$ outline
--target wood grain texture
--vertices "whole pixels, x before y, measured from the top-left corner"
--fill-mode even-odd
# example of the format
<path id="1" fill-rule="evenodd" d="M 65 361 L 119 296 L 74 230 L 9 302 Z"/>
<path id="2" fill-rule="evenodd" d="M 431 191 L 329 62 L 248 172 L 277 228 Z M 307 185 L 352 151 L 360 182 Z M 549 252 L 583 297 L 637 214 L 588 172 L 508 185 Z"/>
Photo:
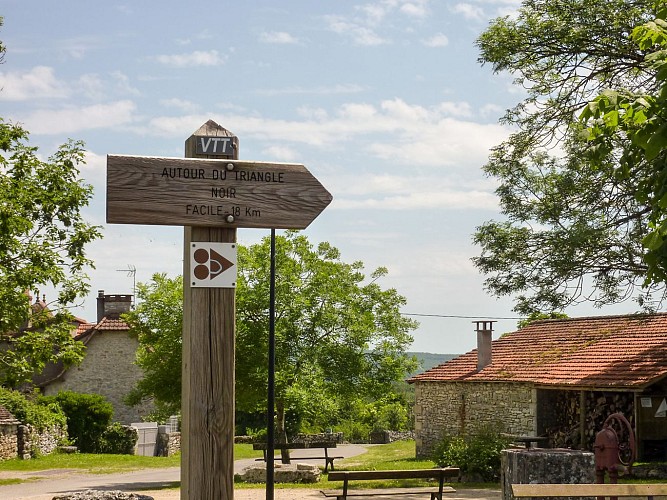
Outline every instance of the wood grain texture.
<path id="1" fill-rule="evenodd" d="M 655 484 L 513 484 L 512 487 L 514 497 L 589 497 L 602 496 L 606 497 L 611 496 L 625 497 L 632 496 L 663 496 L 667 495 L 667 484 L 653 483 Z"/>
<path id="2" fill-rule="evenodd" d="M 182 376 L 182 439 L 181 500 L 232 500 L 234 496 L 233 444 L 234 438 L 235 386 L 235 288 L 192 288 L 186 278 L 184 285 L 183 351 Z M 236 243 L 236 228 L 195 226 L 184 228 L 184 276 L 190 276 L 189 248 L 192 242 L 209 242 Z M 189 138 L 186 142 L 186 155 L 193 154 L 194 149 Z M 221 132 L 215 127 L 209 127 L 213 133 Z M 195 133 L 201 135 L 201 129 Z"/>
<path id="3" fill-rule="evenodd" d="M 142 224 L 250 228 L 305 229 L 332 200 L 332 196 L 302 164 L 255 162 L 201 158 L 174 158 L 107 155 L 107 222 Z M 226 219 L 228 215 L 234 215 L 234 221 L 230 223 Z M 226 168 L 229 164 L 234 165 L 233 171 Z"/>

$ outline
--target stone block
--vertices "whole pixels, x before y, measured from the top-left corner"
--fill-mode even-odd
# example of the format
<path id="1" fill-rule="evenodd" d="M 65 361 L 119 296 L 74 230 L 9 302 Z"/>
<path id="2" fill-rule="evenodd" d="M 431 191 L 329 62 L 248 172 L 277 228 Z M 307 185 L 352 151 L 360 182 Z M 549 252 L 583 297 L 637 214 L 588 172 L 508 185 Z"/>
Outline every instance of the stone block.
<path id="1" fill-rule="evenodd" d="M 583 484 L 595 482 L 595 466 L 593 453 L 578 450 L 560 449 L 532 448 L 530 449 L 510 449 L 501 451 L 501 483 L 503 500 L 514 500 L 511 487 L 512 484 L 538 484 L 547 483 L 570 484 Z"/>
<path id="2" fill-rule="evenodd" d="M 290 464 L 275 464 L 274 475 L 274 483 L 315 483 L 320 481 L 321 474 L 319 466 L 300 463 L 294 463 Z M 235 474 L 235 480 L 253 483 L 266 483 L 266 465 L 262 464 L 260 465 L 252 465 L 246 468 L 239 474 Z"/>
<path id="3" fill-rule="evenodd" d="M 111 491 L 89 490 L 84 491 L 64 494 L 53 497 L 53 500 L 154 500 L 154 498 L 150 496 L 140 494 L 121 492 L 123 491 Z"/>

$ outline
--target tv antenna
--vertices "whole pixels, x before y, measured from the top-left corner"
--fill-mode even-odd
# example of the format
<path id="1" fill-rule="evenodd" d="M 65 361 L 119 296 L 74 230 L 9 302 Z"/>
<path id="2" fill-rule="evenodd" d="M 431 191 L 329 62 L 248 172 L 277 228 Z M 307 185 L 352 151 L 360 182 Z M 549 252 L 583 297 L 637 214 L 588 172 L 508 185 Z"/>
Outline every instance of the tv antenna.
<path id="1" fill-rule="evenodd" d="M 136 300 L 136 268 L 133 264 L 128 264 L 127 269 L 119 269 L 115 271 L 122 272 L 127 272 L 127 276 L 133 278 L 133 290 L 132 303 L 133 307 L 134 307 Z"/>

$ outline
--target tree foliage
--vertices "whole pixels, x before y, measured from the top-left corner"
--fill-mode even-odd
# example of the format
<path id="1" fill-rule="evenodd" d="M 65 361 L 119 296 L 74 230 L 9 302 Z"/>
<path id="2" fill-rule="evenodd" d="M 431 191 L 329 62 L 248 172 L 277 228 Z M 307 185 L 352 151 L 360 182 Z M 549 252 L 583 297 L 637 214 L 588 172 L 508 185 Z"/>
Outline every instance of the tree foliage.
<path id="1" fill-rule="evenodd" d="M 378 282 L 387 274 L 387 269 L 379 268 L 366 277 L 362 262 L 347 263 L 341 262 L 339 250 L 324 241 L 315 247 L 305 237 L 295 232 L 288 232 L 276 238 L 276 408 L 280 425 L 282 411 L 302 400 L 325 407 L 327 402 L 334 399 L 345 400 L 363 395 L 375 399 L 391 391 L 391 384 L 413 369 L 416 362 L 404 353 L 413 340 L 409 332 L 416 327 L 415 321 L 402 317 L 399 310 L 406 300 L 393 289 L 383 290 Z M 254 410 L 266 400 L 267 361 L 268 297 L 270 274 L 270 238 L 265 238 L 258 244 L 239 249 L 240 272 L 237 289 L 237 403 L 242 410 Z"/>
<path id="2" fill-rule="evenodd" d="M 383 290 L 378 281 L 387 274 L 385 269 L 378 269 L 367 278 L 361 262 L 348 264 L 341 261 L 339 251 L 326 242 L 314 248 L 306 237 L 294 231 L 276 237 L 276 405 L 282 417 L 288 412 L 296 419 L 294 427 L 333 424 L 339 416 L 345 398 L 377 399 L 391 392 L 392 384 L 414 368 L 416 363 L 404 353 L 412 340 L 408 332 L 416 326 L 414 322 L 401 316 L 399 310 L 406 300 L 393 289 Z M 145 375 L 134 394 L 134 402 L 151 397 L 172 412 L 180 406 L 181 337 L 182 309 L 181 280 L 155 274 L 151 283 L 139 285 L 140 306 L 125 317 L 138 337 L 141 345 L 137 359 Z M 246 413 L 263 412 L 266 407 L 267 388 L 270 262 L 270 238 L 265 238 L 261 243 L 247 247 L 239 245 L 238 262 L 239 271 L 236 294 L 236 398 L 238 410 Z"/>
<path id="3" fill-rule="evenodd" d="M 644 88 L 606 89 L 582 111 L 580 118 L 587 126 L 587 137 L 590 142 L 589 153 L 593 166 L 623 181 L 629 180 L 635 184 L 634 197 L 638 204 L 644 207 L 649 230 L 642 240 L 644 254 L 643 259 L 647 266 L 647 283 L 665 283 L 667 279 L 667 117 L 664 112 L 667 107 L 667 6 L 660 2 L 656 4 L 656 18 L 635 28 L 629 37 L 644 54 L 648 67 L 643 71 L 650 78 Z M 614 162 L 608 162 L 607 158 L 613 158 Z"/>
<path id="4" fill-rule="evenodd" d="M 484 170 L 500 182 L 497 191 L 504 219 L 489 221 L 477 228 L 473 240 L 482 247 L 480 255 L 473 259 L 479 270 L 486 274 L 485 286 L 493 294 L 515 296 L 515 310 L 523 314 L 559 310 L 581 301 L 591 301 L 598 306 L 619 302 L 632 296 L 646 306 L 653 298 L 662 299 L 666 288 L 660 283 L 645 283 L 648 268 L 642 241 L 649 232 L 646 215 L 652 210 L 644 199 L 635 196 L 638 179 L 632 176 L 618 176 L 609 168 L 594 168 L 586 135 L 578 116 L 588 103 L 606 89 L 655 91 L 654 73 L 644 51 L 629 39 L 628 34 L 652 17 L 652 0 L 524 0 L 516 18 L 506 17 L 494 20 L 477 41 L 480 51 L 480 63 L 490 63 L 496 72 L 508 72 L 525 91 L 526 98 L 506 113 L 502 121 L 515 130 L 506 141 L 494 148 Z M 604 163 L 611 164 L 628 144 L 627 138 L 619 137 L 613 149 L 597 156 Z"/>
<path id="5" fill-rule="evenodd" d="M 154 399 L 158 418 L 162 419 L 180 412 L 181 394 L 182 331 L 183 307 L 183 284 L 181 276 L 170 278 L 163 274 L 158 273 L 153 275 L 150 283 L 140 283 L 137 287 L 138 307 L 123 316 L 130 326 L 132 334 L 137 336 L 139 343 L 136 362 L 143 369 L 143 377 L 128 395 L 128 404 L 138 404 L 143 400 Z"/>
<path id="6" fill-rule="evenodd" d="M 60 146 L 54 154 L 44 161 L 38 153 L 38 148 L 28 144 L 29 133 L 20 126 L 0 119 L 0 341 L 4 347 L 0 351 L 0 384 L 15 387 L 41 371 L 48 361 L 61 361 L 68 365 L 81 359 L 83 347 L 71 337 L 71 316 L 64 309 L 88 293 L 86 269 L 93 264 L 85 255 L 85 245 L 100 237 L 99 229 L 85 222 L 80 210 L 87 205 L 92 195 L 92 187 L 80 179 L 78 165 L 84 161 L 83 143 L 76 141 L 70 141 Z M 27 291 L 48 287 L 58 291 L 58 297 L 50 302 L 49 309 L 31 307 Z M 4 46 L 0 45 L 0 61 L 4 52 Z"/>

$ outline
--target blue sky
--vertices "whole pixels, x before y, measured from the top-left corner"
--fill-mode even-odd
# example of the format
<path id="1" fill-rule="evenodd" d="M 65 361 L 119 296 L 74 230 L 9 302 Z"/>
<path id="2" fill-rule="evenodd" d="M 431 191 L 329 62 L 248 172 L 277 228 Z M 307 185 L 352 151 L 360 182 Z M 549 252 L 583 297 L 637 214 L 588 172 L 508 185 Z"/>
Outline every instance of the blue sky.
<path id="1" fill-rule="evenodd" d="M 132 293 L 132 279 L 122 270 L 135 265 L 137 281 L 148 281 L 153 273 L 181 274 L 183 228 L 105 224 L 105 171 L 107 154 L 183 157 L 184 141 L 207 120 L 212 119 L 240 138 L 240 159 L 303 163 L 333 195 L 335 201 L 304 231 L 313 242 L 328 241 L 341 250 L 343 261 L 363 260 L 369 273 L 380 265 L 390 270 L 382 285 L 395 288 L 409 300 L 403 312 L 451 317 L 419 317 L 420 327 L 414 334 L 413 350 L 446 353 L 464 353 L 475 346 L 474 319 L 514 317 L 510 300 L 488 297 L 470 258 L 479 253 L 470 240 L 476 226 L 499 215 L 494 182 L 481 172 L 490 148 L 505 139 L 509 132 L 497 119 L 523 97 L 508 75 L 493 75 L 489 66 L 480 66 L 474 41 L 494 17 L 513 14 L 520 3 L 514 0 L 468 0 L 283 1 L 205 2 L 200 1 L 120 2 L 4 0 L 0 13 L 5 19 L 0 35 L 8 50 L 0 70 L 0 117 L 23 124 L 31 133 L 31 141 L 46 156 L 69 138 L 85 140 L 88 156 L 81 175 L 95 187 L 95 197 L 85 217 L 104 227 L 104 239 L 89 248 L 97 269 L 90 272 L 92 293 L 75 314 L 94 321 L 96 291 Z M 266 230 L 238 229 L 239 242 L 249 244 L 270 233 Z M 515 329 L 516 320 L 500 319 L 494 328 L 500 333 Z M 591 312 L 572 310 L 572 316 Z"/>

